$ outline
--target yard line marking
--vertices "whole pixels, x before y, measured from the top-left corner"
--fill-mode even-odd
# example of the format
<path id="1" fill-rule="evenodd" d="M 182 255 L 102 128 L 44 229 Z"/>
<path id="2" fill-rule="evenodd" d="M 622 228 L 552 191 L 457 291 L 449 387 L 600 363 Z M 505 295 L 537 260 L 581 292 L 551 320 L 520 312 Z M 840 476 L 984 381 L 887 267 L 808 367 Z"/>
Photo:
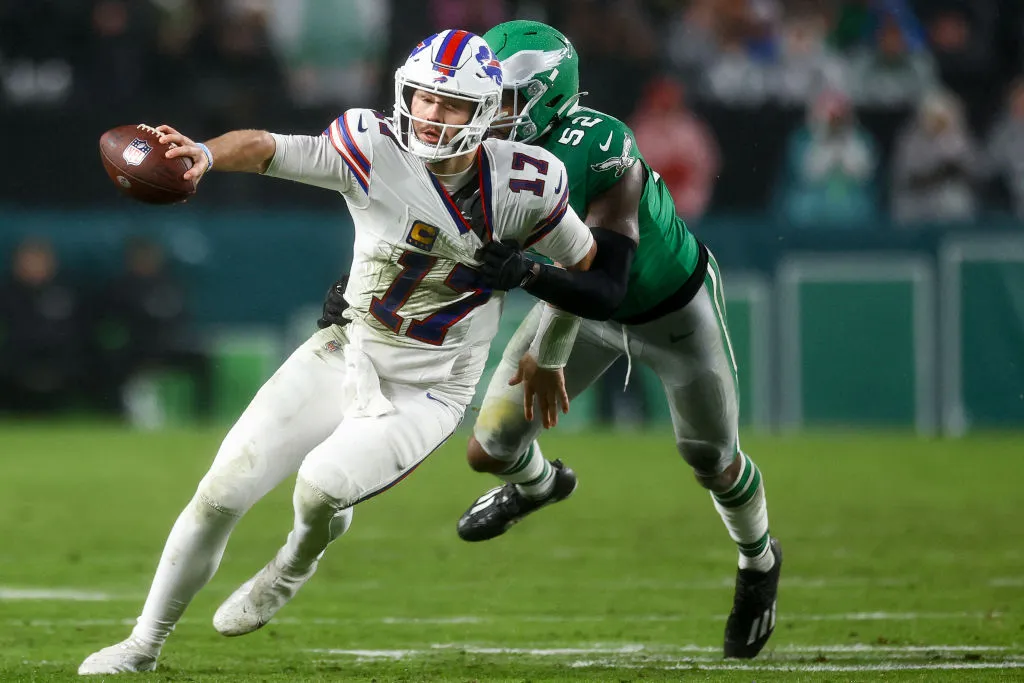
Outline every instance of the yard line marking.
<path id="1" fill-rule="evenodd" d="M 378 656 L 387 657 L 398 651 L 405 655 L 424 654 L 441 650 L 458 650 L 480 654 L 523 654 L 539 656 L 555 656 L 579 654 L 638 654 L 665 653 L 720 654 L 722 646 L 619 644 L 595 644 L 553 648 L 523 648 L 488 646 L 466 643 L 433 643 L 426 649 L 388 650 L 362 649 L 315 648 L 304 651 L 321 654 L 340 654 L 360 656 Z M 890 656 L 895 654 L 910 655 L 941 653 L 1006 653 L 1011 649 L 1004 646 L 945 645 L 923 646 L 879 646 L 865 645 L 789 645 L 765 652 L 771 656 L 782 654 L 803 656 L 821 654 L 846 654 L 850 655 L 879 654 Z M 1015 658 L 1024 657 L 1023 653 Z"/>
<path id="2" fill-rule="evenodd" d="M 668 622 L 691 621 L 698 617 L 686 614 L 671 614 L 665 615 L 649 614 L 549 615 L 512 615 L 496 617 L 467 615 L 443 617 L 395 617 L 338 619 L 334 618 L 284 618 L 271 623 L 294 625 L 310 624 L 323 625 L 338 625 L 346 623 L 378 623 L 396 625 L 477 624 L 499 622 L 548 623 L 629 622 Z M 878 611 L 828 614 L 785 614 L 783 619 L 798 621 L 896 621 L 971 619 L 982 618 L 999 618 L 1003 614 L 999 612 L 889 612 Z M 715 615 L 704 618 L 714 621 L 725 621 L 725 615 Z"/>
<path id="3" fill-rule="evenodd" d="M 903 621 L 926 620 L 947 620 L 981 618 L 998 618 L 1002 616 L 1002 612 L 883 612 L 863 612 L 828 614 L 786 614 L 784 618 L 788 620 L 811 621 Z"/>
<path id="4" fill-rule="evenodd" d="M 107 602 L 144 600 L 144 594 L 113 594 L 100 589 L 88 589 L 68 587 L 34 587 L 0 586 L 0 601 L 30 600 Z M 632 581 L 606 582 L 577 582 L 576 585 L 606 591 L 631 591 L 639 588 L 651 590 L 706 591 L 730 590 L 734 589 L 734 577 L 724 576 L 718 579 L 670 581 L 640 579 Z M 914 577 L 783 577 L 782 586 L 787 589 L 805 589 L 809 590 L 860 587 L 877 588 L 891 587 L 898 588 L 925 582 L 924 578 Z M 335 589 L 340 592 L 384 589 L 383 585 L 375 581 L 358 581 L 338 584 Z M 1024 587 L 1024 577 L 993 577 L 986 582 L 992 587 Z M 483 582 L 469 581 L 457 583 L 431 585 L 431 590 L 442 590 L 463 591 L 475 585 L 484 585 Z M 478 617 L 464 617 L 467 623 L 473 623 Z M 540 582 L 536 585 L 555 585 L 556 582 Z"/>
<path id="5" fill-rule="evenodd" d="M 1024 577 L 1000 577 L 998 578 L 994 578 L 989 581 L 989 585 L 993 587 L 1024 587 Z"/>
<path id="6" fill-rule="evenodd" d="M 4 626 L 21 627 L 72 627 L 70 628 L 101 626 L 111 626 L 134 625 L 137 620 L 124 618 L 126 619 L 27 619 L 23 620 L 15 619 L 7 619 L 2 622 Z"/>
<path id="7" fill-rule="evenodd" d="M 392 659 L 399 660 L 424 655 L 427 651 L 419 650 L 360 650 L 356 649 L 350 650 L 315 650 L 306 650 L 309 652 L 328 654 L 338 654 L 351 655 L 359 658 L 374 659 Z"/>
<path id="8" fill-rule="evenodd" d="M 639 664 L 626 664 L 596 660 L 592 661 L 580 660 L 569 665 L 575 668 L 588 668 L 597 667 L 637 669 L 642 668 L 654 668 L 671 670 L 722 671 L 740 671 L 761 672 L 768 671 L 791 672 L 879 672 L 945 670 L 996 670 L 1024 668 L 1024 661 L 945 663 L 928 663 L 914 664 L 910 663 L 874 664 L 783 664 L 777 665 L 767 664 L 759 665 L 699 663 L 662 667 Z"/>
<path id="9" fill-rule="evenodd" d="M 724 615 L 697 617 L 685 614 L 658 615 L 654 614 L 601 614 L 568 616 L 560 615 L 505 615 L 500 617 L 467 615 L 428 617 L 354 617 L 350 618 L 286 617 L 274 619 L 270 625 L 287 626 L 320 625 L 329 626 L 368 624 L 401 626 L 418 625 L 482 624 L 499 622 L 540 623 L 598 623 L 607 622 L 650 623 L 692 621 L 699 619 L 720 622 L 726 620 Z M 824 614 L 786 614 L 783 620 L 816 622 L 827 621 L 921 621 L 1002 618 L 1003 612 L 886 612 L 884 611 Z M 3 623 L 14 626 L 111 626 L 135 622 L 129 619 L 99 619 L 85 620 L 63 619 L 7 619 Z M 198 623 L 206 620 L 185 617 L 180 623 Z"/>
<path id="10" fill-rule="evenodd" d="M 718 578 L 688 580 L 626 579 L 618 581 L 573 581 L 574 586 L 606 591 L 626 592 L 639 589 L 656 590 L 705 591 L 733 590 L 735 586 L 735 575 L 724 575 Z M 932 580 L 920 577 L 797 577 L 782 577 L 781 582 L 786 589 L 818 589 L 876 587 L 904 587 Z M 431 591 L 462 591 L 475 586 L 485 587 L 493 584 L 489 582 L 468 580 L 463 582 L 449 583 L 430 583 Z M 563 585 L 565 581 L 555 580 L 537 580 L 530 582 L 537 587 L 555 587 Z M 368 586 L 351 586 L 339 584 L 339 590 L 365 590 Z"/>
<path id="11" fill-rule="evenodd" d="M 18 601 L 35 600 L 103 602 L 138 599 L 137 596 L 130 596 L 118 595 L 97 591 L 69 588 L 41 588 L 0 586 L 0 601 Z"/>

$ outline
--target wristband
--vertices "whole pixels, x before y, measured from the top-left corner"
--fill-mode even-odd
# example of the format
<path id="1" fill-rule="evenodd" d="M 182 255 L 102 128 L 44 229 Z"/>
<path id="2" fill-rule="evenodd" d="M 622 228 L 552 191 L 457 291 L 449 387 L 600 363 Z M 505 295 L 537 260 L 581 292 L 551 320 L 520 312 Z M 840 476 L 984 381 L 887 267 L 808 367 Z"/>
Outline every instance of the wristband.
<path id="1" fill-rule="evenodd" d="M 207 158 L 208 164 L 207 171 L 211 170 L 214 166 L 214 162 L 213 155 L 211 151 L 207 145 L 201 142 L 197 142 L 196 145 L 203 151 Z"/>
<path id="2" fill-rule="evenodd" d="M 539 367 L 545 369 L 556 369 L 564 367 L 568 360 L 580 325 L 580 318 L 576 316 L 546 304 L 543 309 L 537 331 L 528 352 L 536 359 Z"/>

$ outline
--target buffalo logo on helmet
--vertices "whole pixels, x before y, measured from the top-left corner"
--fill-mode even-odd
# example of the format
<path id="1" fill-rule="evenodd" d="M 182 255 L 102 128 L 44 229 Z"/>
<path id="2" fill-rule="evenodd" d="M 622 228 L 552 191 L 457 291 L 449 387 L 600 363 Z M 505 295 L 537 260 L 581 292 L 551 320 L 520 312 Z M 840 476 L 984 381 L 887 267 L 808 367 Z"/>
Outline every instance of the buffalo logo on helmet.
<path id="1" fill-rule="evenodd" d="M 502 86 L 502 75 L 501 64 L 486 45 L 481 45 L 475 56 L 481 67 L 482 72 L 488 77 L 495 81 L 497 85 Z"/>
<path id="2" fill-rule="evenodd" d="M 415 56 L 431 45 L 431 44 L 438 34 L 433 34 L 417 44 L 411 52 L 409 56 L 411 58 Z"/>

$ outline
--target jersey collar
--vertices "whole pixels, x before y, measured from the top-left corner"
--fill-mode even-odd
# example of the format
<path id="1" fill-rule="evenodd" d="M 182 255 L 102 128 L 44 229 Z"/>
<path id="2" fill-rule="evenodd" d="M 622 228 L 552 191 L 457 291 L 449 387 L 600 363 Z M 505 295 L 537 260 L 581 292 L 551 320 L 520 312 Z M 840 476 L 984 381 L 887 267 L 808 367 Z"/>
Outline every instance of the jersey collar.
<path id="1" fill-rule="evenodd" d="M 491 169 L 491 161 L 483 145 L 479 145 L 476 156 L 477 178 L 482 205 L 483 221 L 481 240 L 490 241 L 493 236 L 493 200 Z M 429 168 L 425 168 L 429 179 L 435 190 L 452 219 L 459 234 L 464 235 L 472 231 L 472 226 L 468 217 L 463 215 L 458 205 L 444 186 L 437 177 Z M 470 186 L 475 181 L 469 180 L 466 187 Z"/>

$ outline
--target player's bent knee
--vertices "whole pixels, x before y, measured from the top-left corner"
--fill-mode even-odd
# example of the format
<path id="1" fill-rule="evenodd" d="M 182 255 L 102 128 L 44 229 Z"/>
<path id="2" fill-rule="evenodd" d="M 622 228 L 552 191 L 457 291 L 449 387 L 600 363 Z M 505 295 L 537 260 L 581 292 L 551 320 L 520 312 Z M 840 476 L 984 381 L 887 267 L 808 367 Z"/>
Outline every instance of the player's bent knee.
<path id="1" fill-rule="evenodd" d="M 232 525 L 245 513 L 229 509 L 218 502 L 205 496 L 201 491 L 198 491 L 188 505 L 194 520 L 201 527 L 221 526 L 225 522 Z"/>
<path id="2" fill-rule="evenodd" d="M 255 495 L 247 485 L 247 479 L 238 477 L 230 468 L 216 468 L 210 470 L 197 487 L 196 498 L 212 508 L 229 515 L 240 517 L 246 513 L 255 502 Z"/>
<path id="3" fill-rule="evenodd" d="M 534 439 L 538 430 L 536 424 L 525 421 L 521 399 L 511 400 L 501 399 L 486 400 L 482 406 L 474 428 L 473 438 L 480 447 L 479 457 L 486 457 L 507 464 L 520 456 Z M 480 471 L 495 471 L 490 468 Z"/>
<path id="4" fill-rule="evenodd" d="M 492 473 L 499 472 L 508 466 L 507 462 L 493 457 L 488 453 L 476 438 L 475 436 L 471 436 L 467 445 L 467 461 L 472 470 L 477 472 Z"/>
<path id="5" fill-rule="evenodd" d="M 729 473 L 736 459 L 736 454 L 731 444 L 692 439 L 677 438 L 677 449 L 680 454 L 693 469 L 695 477 L 703 487 L 713 491 L 726 490 L 731 484 Z"/>
<path id="6" fill-rule="evenodd" d="M 309 527 L 322 527 L 326 525 L 329 530 L 329 542 L 335 540 L 346 532 L 352 524 L 353 510 L 352 506 L 339 509 L 338 501 L 301 475 L 297 477 L 293 498 L 296 515 L 303 524 Z"/>
<path id="7" fill-rule="evenodd" d="M 321 458 L 313 460 L 307 459 L 300 468 L 298 474 L 298 479 L 304 482 L 321 497 L 322 501 L 338 510 L 347 508 L 357 503 L 365 492 L 361 489 L 347 472 L 328 459 Z"/>

